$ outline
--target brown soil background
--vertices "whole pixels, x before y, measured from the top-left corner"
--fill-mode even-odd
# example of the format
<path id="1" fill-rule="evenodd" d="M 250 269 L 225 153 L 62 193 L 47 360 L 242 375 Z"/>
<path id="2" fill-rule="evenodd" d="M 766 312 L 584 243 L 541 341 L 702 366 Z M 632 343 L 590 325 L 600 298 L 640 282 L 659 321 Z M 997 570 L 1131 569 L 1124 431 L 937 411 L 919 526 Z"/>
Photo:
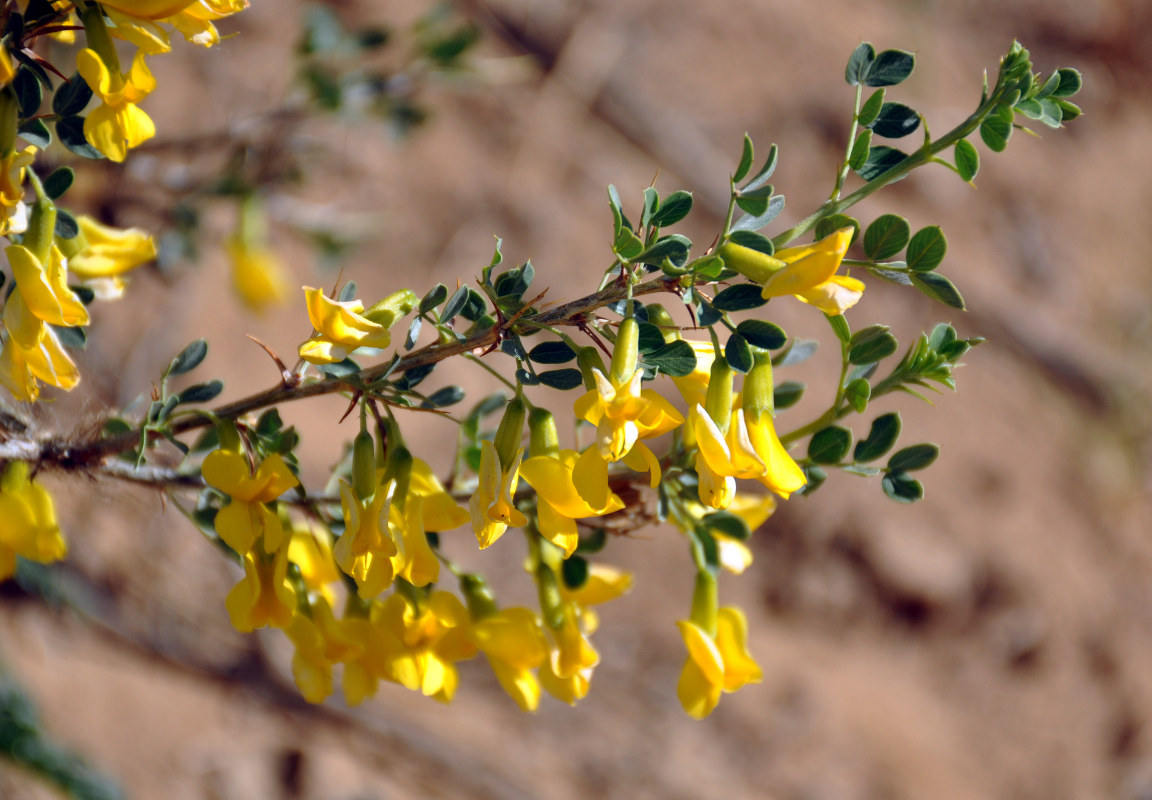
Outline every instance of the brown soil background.
<path id="1" fill-rule="evenodd" d="M 537 715 L 520 715 L 479 661 L 462 666 L 462 690 L 449 708 L 385 685 L 375 700 L 349 712 L 337 699 L 315 709 L 296 699 L 280 634 L 240 637 L 229 628 L 222 598 L 238 575 L 157 495 L 77 478 L 53 478 L 72 546 L 69 574 L 91 593 L 91 620 L 7 593 L 0 605 L 0 646 L 5 665 L 39 701 L 47 730 L 119 780 L 132 797 L 171 800 L 265 798 L 771 798 L 813 800 L 1152 799 L 1152 540 L 1149 535 L 1150 248 L 1148 218 L 1152 5 L 1120 2 L 759 2 L 504 0 L 463 8 L 486 29 L 475 80 L 430 89 L 431 124 L 406 143 L 391 142 L 377 123 L 329 121 L 299 130 L 288 146 L 317 148 L 306 187 L 272 205 L 281 220 L 307 212 L 349 223 L 368 237 L 344 268 L 368 297 L 476 275 L 500 234 L 509 263 L 531 258 L 552 300 L 590 291 L 608 258 L 605 184 L 614 183 L 632 208 L 658 169 L 660 190 L 694 189 L 699 211 L 682 228 L 701 247 L 714 235 L 742 133 L 782 148 L 775 184 L 789 199 L 782 223 L 798 220 L 828 192 L 852 100 L 841 76 L 847 55 L 860 40 L 919 52 L 917 74 L 890 96 L 918 108 L 940 134 L 975 107 L 981 75 L 1017 37 L 1042 71 L 1073 65 L 1084 71 L 1083 117 L 1068 130 L 1012 139 L 1007 155 L 983 154 L 976 192 L 945 170 L 924 170 L 855 210 L 864 221 L 889 211 L 944 228 L 952 245 L 942 270 L 959 284 L 972 311 L 952 312 L 900 287 L 873 284 L 849 317 L 855 327 L 889 322 L 903 343 L 941 318 L 990 341 L 968 355 L 957 395 L 940 395 L 934 408 L 909 398 L 868 411 L 901 410 L 907 441 L 937 441 L 943 456 L 925 476 L 926 500 L 911 507 L 887 502 L 876 483 L 836 474 L 812 499 L 789 502 L 755 537 L 756 563 L 746 575 L 722 581 L 722 601 L 744 606 L 765 681 L 731 696 L 703 723 L 684 717 L 674 695 L 684 650 L 673 622 L 686 615 L 692 578 L 683 541 L 663 529 L 612 542 L 605 556 L 636 571 L 635 592 L 604 610 L 595 643 L 602 655 L 590 696 L 575 709 L 547 700 Z M 301 304 L 256 320 L 229 295 L 222 255 L 210 245 L 198 269 L 140 276 L 120 306 L 101 306 L 82 365 L 96 399 L 63 402 L 42 423 L 75 428 L 139 395 L 186 340 L 207 333 L 213 349 L 207 365 L 233 398 L 270 385 L 276 374 L 245 332 L 287 354 L 305 334 Z M 207 53 L 185 47 L 153 63 L 161 88 L 148 103 L 164 139 L 236 128 L 289 96 L 301 2 L 256 0 L 228 29 L 240 34 Z M 342 404 L 320 402 L 284 409 L 308 443 L 306 477 L 315 485 L 340 451 L 332 427 Z M 479 556 L 461 531 L 454 552 L 493 575 L 504 598 L 528 593 L 514 536 Z M 331 4 L 350 21 L 377 20 L 404 29 L 423 9 L 407 4 L 348 0 Z M 451 430 L 419 419 L 405 430 L 434 463 L 445 464 Z M 53 797 L 31 777 L 0 764 L 0 798 Z M 311 251 L 286 234 L 278 243 L 302 284 L 318 280 Z M 777 318 L 793 334 L 831 338 L 808 308 Z M 811 401 L 788 413 L 797 422 L 820 410 L 820 358 L 809 376 Z M 483 376 L 459 369 L 451 377 L 475 393 L 488 388 Z M 148 216 L 129 204 L 121 223 Z M 228 229 L 226 211 L 207 224 Z"/>

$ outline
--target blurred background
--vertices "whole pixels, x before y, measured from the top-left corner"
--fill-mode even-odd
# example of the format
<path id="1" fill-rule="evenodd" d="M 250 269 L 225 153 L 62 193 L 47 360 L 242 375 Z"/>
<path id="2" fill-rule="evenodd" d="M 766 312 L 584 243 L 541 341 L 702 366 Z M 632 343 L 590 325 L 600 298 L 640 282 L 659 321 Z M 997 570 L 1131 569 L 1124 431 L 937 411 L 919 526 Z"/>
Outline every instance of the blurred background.
<path id="1" fill-rule="evenodd" d="M 937 136 L 976 108 L 981 77 L 1018 38 L 1044 74 L 1066 65 L 1083 71 L 1082 117 L 1065 130 L 1015 136 L 1002 156 L 983 149 L 976 191 L 943 168 L 923 170 L 853 210 L 865 222 L 887 211 L 944 228 L 951 246 L 942 270 L 958 284 L 971 311 L 954 312 L 904 288 L 874 281 L 849 317 L 854 327 L 890 323 L 903 345 L 941 319 L 989 342 L 968 354 L 956 394 L 884 403 L 902 414 L 907 440 L 938 442 L 942 457 L 923 477 L 927 498 L 911 507 L 888 501 L 876 482 L 836 473 L 819 493 L 787 502 L 752 539 L 756 562 L 745 575 L 722 580 L 721 601 L 748 611 L 752 651 L 766 673 L 699 723 L 682 715 L 674 689 L 685 656 L 675 621 L 687 615 L 693 575 L 683 538 L 660 528 L 610 542 L 604 558 L 636 572 L 633 594 L 604 608 L 595 642 L 602 656 L 589 696 L 575 709 L 547 699 L 535 715 L 520 714 L 480 660 L 461 665 L 462 689 L 448 708 L 389 684 L 361 708 L 305 705 L 293 687 L 281 634 L 240 635 L 230 628 L 222 599 L 239 576 L 158 493 L 76 477 L 52 479 L 72 553 L 43 591 L 10 583 L 0 590 L 0 661 L 38 705 L 45 731 L 139 799 L 626 798 L 744 797 L 813 800 L 1152 798 L 1152 520 L 1149 512 L 1150 268 L 1152 5 L 1134 0 L 807 3 L 663 0 L 466 0 L 438 10 L 421 2 L 259 0 L 220 28 L 233 35 L 208 52 L 182 45 L 150 62 L 160 87 L 145 104 L 160 133 L 124 166 L 82 170 L 70 201 L 114 223 L 167 231 L 160 265 L 136 274 L 125 300 L 96 306 L 92 340 L 80 358 L 86 399 L 64 398 L 40 422 L 80 432 L 142 395 L 184 343 L 206 334 L 212 348 L 205 366 L 231 400 L 275 383 L 277 370 L 245 333 L 288 355 L 308 333 L 299 286 L 355 279 L 368 302 L 398 289 L 471 280 L 490 259 L 496 234 L 509 264 L 531 259 L 552 301 L 591 292 L 611 258 L 607 183 L 636 211 L 644 186 L 694 191 L 697 211 L 678 229 L 704 248 L 720 228 L 742 135 L 781 147 L 774 183 L 788 204 L 773 233 L 806 216 L 829 193 L 852 111 L 843 65 L 859 41 L 917 52 L 916 74 L 888 95 L 921 111 Z M 223 244 L 236 225 L 236 195 L 262 186 L 270 243 L 290 273 L 288 303 L 254 315 L 234 294 Z M 345 402 L 328 398 L 281 409 L 302 432 L 305 482 L 322 485 L 349 432 L 334 428 Z M 448 547 L 491 577 L 503 599 L 532 594 L 511 537 L 479 555 L 465 530 Z M 455 430 L 424 418 L 401 421 L 419 456 L 446 468 Z M 0 798 L 54 798 L 39 780 L 0 762 Z M 831 331 L 808 309 L 776 309 L 773 317 L 791 333 L 831 342 Z M 390 31 L 363 61 L 343 61 L 339 31 Z M 790 377 L 810 382 L 809 397 L 783 425 L 820 411 L 821 355 Z M 492 386 L 480 371 L 453 367 L 451 378 L 477 399 Z M 334 106 L 326 117 L 302 114 L 308 103 Z M 389 80 L 362 79 L 363 62 Z"/>

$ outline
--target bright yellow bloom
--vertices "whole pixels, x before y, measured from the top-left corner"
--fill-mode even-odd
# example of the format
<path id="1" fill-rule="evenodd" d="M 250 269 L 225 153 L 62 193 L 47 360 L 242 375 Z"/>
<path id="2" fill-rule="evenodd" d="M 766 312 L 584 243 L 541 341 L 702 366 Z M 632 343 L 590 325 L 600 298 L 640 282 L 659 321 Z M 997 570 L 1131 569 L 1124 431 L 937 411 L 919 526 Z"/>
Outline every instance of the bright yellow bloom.
<path id="1" fill-rule="evenodd" d="M 300 345 L 299 350 L 300 357 L 314 364 L 338 363 L 359 347 L 385 348 L 391 343 L 390 334 L 386 326 L 371 321 L 360 314 L 364 309 L 363 303 L 357 300 L 339 302 L 324 296 L 323 290 L 304 286 L 309 319 L 317 333 Z"/>
<path id="2" fill-rule="evenodd" d="M 566 558 L 574 552 L 578 544 L 577 519 L 599 516 L 617 511 L 624 507 L 623 501 L 608 488 L 606 463 L 592 452 L 595 463 L 601 466 L 600 475 L 594 475 L 588 470 L 576 471 L 577 464 L 584 456 L 573 450 L 560 450 L 557 456 L 540 455 L 524 460 L 519 469 L 520 476 L 535 490 L 538 497 L 537 512 L 539 530 L 544 537 L 563 550 Z"/>
<path id="3" fill-rule="evenodd" d="M 283 304 L 289 296 L 290 287 L 285 265 L 272 249 L 260 246 L 253 246 L 240 237 L 230 237 L 226 243 L 226 251 L 231 264 L 233 285 L 246 306 L 255 312 L 261 313 L 271 306 Z"/>
<path id="4" fill-rule="evenodd" d="M 358 629 L 348 619 L 336 620 L 327 601 L 320 599 L 310 606 L 310 616 L 306 613 L 297 613 L 284 631 L 295 646 L 292 668 L 294 679 L 305 700 L 312 703 L 321 703 L 332 691 L 332 664 L 357 659 L 363 652 L 364 646 L 357 638 Z"/>
<path id="5" fill-rule="evenodd" d="M 440 563 L 428 542 L 426 531 L 430 530 L 424 519 L 424 499 L 417 495 L 411 495 L 406 499 L 402 513 L 395 508 L 389 518 L 389 526 L 398 551 L 392 558 L 392 565 L 396 574 L 419 588 L 437 581 L 439 577 Z"/>
<path id="6" fill-rule="evenodd" d="M 416 609 L 400 594 L 390 595 L 382 604 L 380 623 L 386 639 L 385 649 L 388 653 L 386 667 L 387 677 L 411 690 L 417 690 L 442 702 L 450 702 L 459 683 L 455 662 L 473 657 L 476 653 L 476 646 L 470 638 L 468 612 L 459 599 L 447 592 L 432 592 L 422 603 L 420 609 Z"/>
<path id="7" fill-rule="evenodd" d="M 221 539 L 240 555 L 249 553 L 258 537 L 264 536 L 263 550 L 268 553 L 279 551 L 284 538 L 282 524 L 275 511 L 266 505 L 299 483 L 278 453 L 265 458 L 253 476 L 246 458 L 239 452 L 221 449 L 210 453 L 204 460 L 201 471 L 206 482 L 232 497 L 231 503 L 220 510 L 215 519 L 216 530 Z"/>
<path id="8" fill-rule="evenodd" d="M 114 26 L 107 28 L 110 35 L 128 42 L 150 56 L 171 51 L 170 39 L 166 30 L 154 21 L 124 13 L 110 7 L 105 7 L 105 13 Z"/>
<path id="9" fill-rule="evenodd" d="M 74 292 L 68 287 L 66 266 L 62 254 L 56 246 L 52 247 L 48 264 L 44 264 L 28 249 L 20 245 L 10 245 L 5 252 L 19 291 L 28 309 L 33 315 L 47 323 L 60 326 L 88 325 L 89 319 L 87 309 Z"/>
<path id="10" fill-rule="evenodd" d="M 86 247 L 68 257 L 68 270 L 84 284 L 96 289 L 97 295 L 105 299 L 119 298 L 123 293 L 124 282 L 121 276 L 125 273 L 157 258 L 157 247 L 154 238 L 145 231 L 137 228 L 119 229 L 101 224 L 88 215 L 78 215 L 77 220 Z"/>
<path id="11" fill-rule="evenodd" d="M 602 457 L 609 462 L 615 462 L 625 457 L 640 439 L 657 436 L 672 430 L 684 421 L 679 412 L 663 397 L 653 390 L 641 388 L 642 371 L 637 369 L 624 380 L 616 380 L 604 375 L 599 369 L 592 369 L 597 389 L 588 392 L 576 401 L 574 411 L 577 416 L 597 426 L 596 444 Z"/>
<path id="12" fill-rule="evenodd" d="M 418 458 L 413 458 L 409 484 L 409 494 L 419 496 L 423 502 L 422 512 L 424 530 L 432 532 L 440 532 L 452 530 L 470 522 L 470 513 L 458 504 L 440 482 L 426 462 Z"/>
<path id="13" fill-rule="evenodd" d="M 317 523 L 301 521 L 292 524 L 288 548 L 288 560 L 299 568 L 302 581 L 310 596 L 322 597 L 330 604 L 336 603 L 336 595 L 332 587 L 341 581 L 341 574 L 333 555 L 332 535 L 326 528 Z"/>
<path id="14" fill-rule="evenodd" d="M 802 470 L 792 458 L 782 444 L 775 430 L 771 415 L 764 413 L 758 419 L 747 421 L 747 434 L 753 450 L 763 466 L 738 473 L 736 477 L 757 479 L 769 489 L 785 499 L 806 485 L 807 479 Z M 743 426 L 745 416 L 743 408 L 734 415 L 733 425 L 738 418 Z"/>
<path id="15" fill-rule="evenodd" d="M 52 497 L 44 487 L 29 477 L 30 469 L 26 462 L 10 461 L 0 477 L 0 582 L 12 575 L 16 566 L 16 556 L 43 563 L 49 563 L 62 559 L 66 554 L 67 548 L 57 521 Z"/>
<path id="16" fill-rule="evenodd" d="M 102 0 L 101 4 L 107 8 L 118 10 L 130 16 L 142 19 L 160 19 L 178 13 L 198 0 Z"/>
<path id="17" fill-rule="evenodd" d="M 696 366 L 692 372 L 684 376 L 673 376 L 672 381 L 686 401 L 690 409 L 697 404 L 704 405 L 707 389 L 709 384 L 712 365 L 715 359 L 715 347 L 710 341 L 685 340 L 693 349 L 696 359 Z"/>
<path id="18" fill-rule="evenodd" d="M 84 122 L 84 134 L 90 144 L 114 162 L 123 162 L 129 149 L 138 146 L 155 135 L 155 127 L 151 119 L 138 105 L 156 86 L 156 81 L 145 64 L 143 51 L 137 51 L 128 75 L 113 74 L 94 50 L 85 48 L 77 56 L 77 70 L 104 104 L 89 113 Z"/>
<path id="19" fill-rule="evenodd" d="M 0 50 L 0 89 L 5 87 L 15 78 L 15 68 L 9 55 L 6 47 Z"/>
<path id="20" fill-rule="evenodd" d="M 165 18 L 164 22 L 172 25 L 184 35 L 186 40 L 205 47 L 209 47 L 219 42 L 221 38 L 212 22 L 242 11 L 249 5 L 248 0 L 200 0 L 176 14 Z"/>
<path id="21" fill-rule="evenodd" d="M 501 686 L 523 711 L 536 711 L 542 691 L 534 671 L 549 659 L 549 643 L 544 633 L 541 621 L 536 612 L 520 606 L 504 609 L 473 624 L 471 630 L 472 640 L 486 656 Z"/>
<path id="22" fill-rule="evenodd" d="M 838 315 L 856 303 L 862 295 L 865 286 L 861 281 L 848 277 L 835 275 L 851 242 L 854 228 L 848 227 L 839 230 L 811 244 L 791 247 L 777 251 L 773 257 L 730 242 L 723 245 L 717 251 L 728 266 L 763 286 L 762 297 L 768 299 L 792 294 L 830 315 Z"/>
<path id="23" fill-rule="evenodd" d="M 9 390 L 18 401 L 33 402 L 39 395 L 39 380 L 69 391 L 78 384 L 80 377 L 77 368 L 62 347 L 53 329 L 29 310 L 20 291 L 10 294 L 4 309 L 3 317 L 8 336 L 0 352 L 0 384 Z"/>
<path id="24" fill-rule="evenodd" d="M 249 632 L 266 625 L 283 628 L 289 624 L 295 612 L 297 603 L 296 591 L 287 579 L 288 562 L 287 547 L 272 555 L 246 552 L 243 558 L 245 576 L 228 594 L 225 603 L 232 624 L 239 632 Z"/>
<path id="25" fill-rule="evenodd" d="M 552 641 L 549 657 L 540 670 L 539 679 L 543 688 L 555 697 L 571 705 L 587 695 L 593 670 L 599 661 L 599 656 L 587 638 L 584 616 L 576 605 L 570 603 L 565 605 L 563 621 L 558 629 L 550 629 Z"/>
<path id="26" fill-rule="evenodd" d="M 22 233 L 27 227 L 27 213 L 23 203 L 24 191 L 23 185 L 26 169 L 33 161 L 37 149 L 31 145 L 20 151 L 11 153 L 0 157 L 0 236 L 5 236 L 11 233 Z"/>
<path id="27" fill-rule="evenodd" d="M 394 577 L 393 557 L 398 552 L 390 530 L 390 515 L 393 511 L 391 503 L 394 485 L 380 486 L 368 501 L 361 500 L 350 485 L 341 480 L 340 493 L 345 529 L 337 541 L 333 552 L 337 563 L 342 570 L 356 580 L 359 596 L 364 599 L 372 599 L 390 585 Z"/>
<path id="28" fill-rule="evenodd" d="M 495 445 L 490 440 L 482 440 L 481 445 L 481 459 L 477 489 L 470 499 L 469 508 L 474 531 L 481 549 L 485 549 L 497 540 L 509 526 L 520 527 L 527 524 L 527 519 L 515 506 L 513 499 L 517 487 L 520 463 L 523 455 L 523 448 L 518 449 L 508 469 L 502 469 Z"/>
<path id="29" fill-rule="evenodd" d="M 743 612 L 735 607 L 720 608 L 716 614 L 716 634 L 714 638 L 693 622 L 686 620 L 678 622 L 688 652 L 688 656 L 679 681 L 677 693 L 683 707 L 690 716 L 699 719 L 708 716 L 718 703 L 722 692 L 733 692 L 749 683 L 756 683 L 762 680 L 762 672 L 747 650 L 747 622 Z"/>

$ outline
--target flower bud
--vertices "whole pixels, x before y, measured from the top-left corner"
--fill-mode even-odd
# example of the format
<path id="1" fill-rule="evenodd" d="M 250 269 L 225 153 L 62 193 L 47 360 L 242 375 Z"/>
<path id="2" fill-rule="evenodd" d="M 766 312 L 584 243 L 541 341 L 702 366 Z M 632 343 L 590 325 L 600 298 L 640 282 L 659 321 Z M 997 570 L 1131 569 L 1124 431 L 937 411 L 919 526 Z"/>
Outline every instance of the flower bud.
<path id="1" fill-rule="evenodd" d="M 359 500 L 366 502 L 370 501 L 376 490 L 376 473 L 375 442 L 373 437 L 367 430 L 362 430 L 354 439 L 353 446 L 353 487 Z"/>
<path id="2" fill-rule="evenodd" d="M 716 254 L 723 259 L 725 266 L 757 283 L 763 283 L 774 273 L 787 266 L 786 262 L 747 247 L 730 242 L 726 242 L 717 249 Z"/>
<path id="3" fill-rule="evenodd" d="M 764 352 L 757 352 L 754 356 L 754 365 L 743 382 L 743 407 L 746 417 L 750 423 L 757 421 L 766 413 L 770 416 L 774 416 L 774 397 L 773 371 L 770 354 Z"/>
<path id="4" fill-rule="evenodd" d="M 591 391 L 595 390 L 597 385 L 591 370 L 596 369 L 603 374 L 607 372 L 605 365 L 598 349 L 593 346 L 586 346 L 579 349 L 577 353 L 577 364 L 581 372 L 586 390 Z"/>
<path id="5" fill-rule="evenodd" d="M 239 452 L 242 447 L 241 437 L 234 421 L 230 419 L 221 419 L 216 425 L 216 431 L 220 450 Z"/>
<path id="6" fill-rule="evenodd" d="M 559 452 L 558 434 L 554 417 L 548 410 L 535 406 L 529 414 L 529 428 L 530 440 L 529 451 L 531 456 L 556 456 Z"/>
<path id="7" fill-rule="evenodd" d="M 390 481 L 395 481 L 393 504 L 400 510 L 404 510 L 409 491 L 413 466 L 413 457 L 408 449 L 401 444 L 390 448 L 383 478 L 385 482 Z"/>
<path id="8" fill-rule="evenodd" d="M 467 573 L 460 576 L 459 583 L 461 591 L 465 598 L 472 621 L 476 622 L 496 614 L 499 610 L 497 605 L 495 596 L 489 585 L 480 575 L 473 573 Z"/>
<path id="9" fill-rule="evenodd" d="M 659 327 L 666 342 L 671 342 L 681 338 L 679 327 L 673 319 L 668 311 L 660 304 L 657 303 L 646 306 L 648 314 L 648 322 Z"/>
<path id="10" fill-rule="evenodd" d="M 691 621 L 711 637 L 715 637 L 718 602 L 718 586 L 715 574 L 706 569 L 701 569 L 697 573 L 693 595 L 691 614 Z"/>
<path id="11" fill-rule="evenodd" d="M 495 434 L 493 443 L 496 449 L 502 470 L 508 470 L 516 459 L 517 453 L 521 450 L 524 424 L 526 415 L 525 402 L 519 397 L 515 397 L 509 404 Z"/>
<path id="12" fill-rule="evenodd" d="M 371 321 L 388 328 L 415 308 L 419 301 L 417 296 L 411 289 L 405 289 L 386 296 L 361 314 Z"/>
<path id="13" fill-rule="evenodd" d="M 733 390 L 734 372 L 723 357 L 717 357 L 712 364 L 706 396 L 705 409 L 716 424 L 721 433 L 727 433 L 731 416 L 733 401 Z"/>
<path id="14" fill-rule="evenodd" d="M 618 385 L 628 383 L 637 369 L 639 326 L 633 317 L 628 316 L 619 325 L 611 366 L 611 380 Z"/>

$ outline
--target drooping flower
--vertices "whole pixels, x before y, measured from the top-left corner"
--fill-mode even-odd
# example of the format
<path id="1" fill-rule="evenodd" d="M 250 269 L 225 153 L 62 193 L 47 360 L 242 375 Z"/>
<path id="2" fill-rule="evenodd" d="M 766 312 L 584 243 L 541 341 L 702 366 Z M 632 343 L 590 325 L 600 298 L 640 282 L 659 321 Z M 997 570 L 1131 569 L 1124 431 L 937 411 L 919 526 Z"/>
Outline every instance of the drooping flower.
<path id="1" fill-rule="evenodd" d="M 523 711 L 536 711 L 542 690 L 534 671 L 549 659 L 549 643 L 544 633 L 541 620 L 536 612 L 524 607 L 509 607 L 473 623 L 471 630 L 472 639 L 487 658 L 501 686 Z"/>
<path id="2" fill-rule="evenodd" d="M 243 557 L 245 576 L 227 595 L 225 605 L 233 625 L 239 632 L 249 632 L 264 626 L 283 628 L 288 626 L 296 609 L 297 598 L 295 589 L 287 579 L 288 554 L 286 547 L 272 555 L 256 552 L 246 552 Z"/>
<path id="3" fill-rule="evenodd" d="M 102 5 L 108 8 L 115 9 L 135 18 L 156 20 L 173 15 L 196 2 L 198 0 L 103 0 Z"/>
<path id="4" fill-rule="evenodd" d="M 481 549 L 485 549 L 497 540 L 509 526 L 520 527 L 528 523 L 523 513 L 516 508 L 513 499 L 519 479 L 519 470 L 524 448 L 519 449 L 507 468 L 502 467 L 495 445 L 490 440 L 482 440 L 481 445 L 481 457 L 478 486 L 469 503 L 469 509 L 474 529 Z"/>
<path id="5" fill-rule="evenodd" d="M 57 521 L 53 500 L 47 489 L 30 477 L 29 463 L 10 460 L 0 475 L 0 582 L 12 575 L 16 567 L 16 556 L 43 563 L 50 563 L 61 559 L 66 555 L 67 547 Z"/>
<path id="6" fill-rule="evenodd" d="M 341 481 L 340 492 L 345 528 L 334 548 L 334 557 L 341 570 L 355 579 L 360 597 L 364 599 L 373 599 L 389 586 L 395 576 L 392 557 L 398 553 L 390 528 L 391 502 L 395 484 L 378 487 L 374 494 L 366 501 L 358 497 L 350 485 Z"/>
<path id="7" fill-rule="evenodd" d="M 154 238 L 145 231 L 137 228 L 119 229 L 104 225 L 87 215 L 78 215 L 77 220 L 85 246 L 68 257 L 68 268 L 72 275 L 96 291 L 97 295 L 105 299 L 119 298 L 123 293 L 124 281 L 122 277 L 125 273 L 155 259 L 157 255 L 157 247 Z"/>
<path id="8" fill-rule="evenodd" d="M 864 283 L 851 277 L 835 275 L 852 240 L 854 229 L 847 226 L 811 244 L 784 248 L 771 256 L 731 242 L 724 243 L 717 251 L 727 266 L 739 272 L 762 286 L 762 297 L 766 299 L 792 295 L 830 315 L 841 314 L 859 300 L 864 290 Z"/>
<path id="9" fill-rule="evenodd" d="M 456 662 L 473 657 L 478 650 L 469 635 L 468 612 L 460 600 L 448 592 L 433 591 L 416 609 L 402 594 L 393 594 L 383 601 L 379 619 L 386 642 L 383 647 L 387 655 L 385 671 L 388 679 L 443 702 L 450 702 L 458 683 Z"/>
<path id="10" fill-rule="evenodd" d="M 36 148 L 31 145 L 22 150 L 12 152 L 0 157 L 0 236 L 6 236 L 10 233 L 23 233 L 27 226 L 27 212 L 23 202 L 24 192 L 23 184 L 26 168 L 33 162 Z"/>
<path id="11" fill-rule="evenodd" d="M 716 611 L 716 636 L 711 636 L 695 622 L 685 620 L 677 622 L 689 654 L 681 674 L 677 691 L 682 706 L 689 715 L 698 719 L 708 716 L 718 703 L 722 692 L 734 692 L 749 683 L 756 683 L 762 680 L 762 672 L 747 650 L 747 622 L 742 610 L 727 606 Z"/>
<path id="12" fill-rule="evenodd" d="M 389 346 L 391 339 L 387 327 L 372 321 L 361 315 L 364 307 L 360 300 L 336 301 L 324 296 L 323 290 L 304 286 L 309 319 L 317 333 L 299 346 L 299 356 L 313 364 L 338 363 L 359 347 L 383 348 Z"/>
<path id="13" fill-rule="evenodd" d="M 28 310 L 39 319 L 49 324 L 68 327 L 89 324 L 89 316 L 85 306 L 67 284 L 67 270 L 64 259 L 59 249 L 53 245 L 47 265 L 43 264 L 32 251 L 21 245 L 10 245 L 5 252 L 19 291 Z"/>
<path id="14" fill-rule="evenodd" d="M 123 162 L 128 150 L 137 146 L 155 135 L 155 127 L 151 119 L 138 105 L 157 85 L 144 60 L 144 52 L 138 49 L 127 76 L 111 72 L 95 50 L 85 48 L 77 56 L 77 69 L 94 93 L 104 104 L 90 112 L 84 122 L 84 135 L 90 144 L 114 162 Z"/>
<path id="15" fill-rule="evenodd" d="M 300 572 L 301 580 L 309 594 L 322 597 L 330 604 L 336 603 L 336 595 L 332 587 L 341 580 L 340 570 L 337 565 L 333 553 L 332 534 L 320 524 L 307 521 L 297 521 L 292 524 L 287 552 L 289 562 L 296 565 Z"/>
<path id="16" fill-rule="evenodd" d="M 248 7 L 248 0 L 199 0 L 175 14 L 167 17 L 163 20 L 181 32 L 188 41 L 204 47 L 210 47 L 219 42 L 220 37 L 213 23 L 218 20 L 239 12 Z"/>
<path id="17" fill-rule="evenodd" d="M 288 298 L 289 290 L 286 267 L 276 253 L 266 246 L 256 246 L 239 237 L 230 237 L 226 243 L 226 251 L 231 264 L 233 284 L 238 294 L 247 307 L 258 313 L 262 313 L 270 307 L 282 304 Z"/>
<path id="18" fill-rule="evenodd" d="M 75 364 L 63 349 L 53 329 L 29 310 L 20 291 L 10 294 L 4 308 L 3 317 L 8 336 L 0 351 L 0 384 L 9 390 L 18 401 L 25 402 L 35 401 L 39 395 L 39 381 L 67 390 L 74 388 L 81 378 Z"/>
<path id="19" fill-rule="evenodd" d="M 539 673 L 539 679 L 542 687 L 553 696 L 571 706 L 587 695 L 594 667 L 599 663 L 599 656 L 586 636 L 592 632 L 587 627 L 587 620 L 575 604 L 565 603 L 561 624 L 557 629 L 548 628 L 551 640 L 549 658 L 542 666 Z"/>
<path id="20" fill-rule="evenodd" d="M 263 536 L 263 548 L 266 553 L 277 552 L 284 540 L 283 526 L 276 512 L 268 504 L 299 483 L 278 453 L 266 457 L 253 475 L 245 456 L 234 450 L 219 449 L 209 454 L 204 460 L 201 471 L 206 482 L 232 497 L 231 502 L 220 510 L 215 519 L 216 530 L 221 539 L 240 555 L 247 554 L 259 537 Z"/>

